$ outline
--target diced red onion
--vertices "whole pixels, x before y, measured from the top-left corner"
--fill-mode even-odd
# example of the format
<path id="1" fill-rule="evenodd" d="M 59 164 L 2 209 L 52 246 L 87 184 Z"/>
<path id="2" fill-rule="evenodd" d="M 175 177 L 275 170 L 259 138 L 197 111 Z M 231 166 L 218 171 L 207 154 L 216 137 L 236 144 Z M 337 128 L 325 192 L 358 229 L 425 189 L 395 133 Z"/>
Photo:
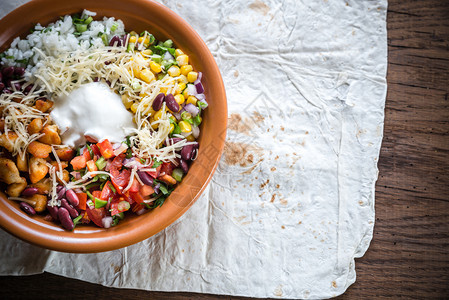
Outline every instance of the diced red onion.
<path id="1" fill-rule="evenodd" d="M 157 195 L 159 193 L 160 183 L 157 183 L 154 187 L 154 191 Z"/>
<path id="2" fill-rule="evenodd" d="M 201 101 L 206 103 L 207 104 L 206 100 L 205 100 L 206 98 L 204 94 L 200 94 L 196 95 L 196 98 Z"/>
<path id="3" fill-rule="evenodd" d="M 197 80 L 201 81 L 202 77 L 203 73 L 202 75 L 202 72 L 198 72 L 198 75 Z"/>
<path id="4" fill-rule="evenodd" d="M 180 120 L 181 118 L 181 113 L 183 110 L 182 110 L 179 112 L 173 112 L 173 114 L 177 120 Z"/>
<path id="5" fill-rule="evenodd" d="M 112 217 L 108 216 L 107 216 L 102 219 L 102 223 L 104 228 L 110 228 L 112 224 L 113 220 Z"/>
<path id="6" fill-rule="evenodd" d="M 194 118 L 199 112 L 199 108 L 192 104 L 193 103 L 189 103 L 184 106 L 184 110 L 191 114 Z"/>
<path id="7" fill-rule="evenodd" d="M 188 84 L 187 87 L 187 91 L 189 95 L 193 95 L 195 96 L 199 93 L 197 93 L 195 85 L 191 84 Z"/>
<path id="8" fill-rule="evenodd" d="M 192 134 L 195 139 L 197 139 L 200 133 L 200 131 L 199 127 L 194 125 L 193 127 L 192 125 Z"/>
<path id="9" fill-rule="evenodd" d="M 204 89 L 202 83 L 199 81 L 194 84 L 196 88 L 197 94 L 201 94 L 204 93 Z"/>

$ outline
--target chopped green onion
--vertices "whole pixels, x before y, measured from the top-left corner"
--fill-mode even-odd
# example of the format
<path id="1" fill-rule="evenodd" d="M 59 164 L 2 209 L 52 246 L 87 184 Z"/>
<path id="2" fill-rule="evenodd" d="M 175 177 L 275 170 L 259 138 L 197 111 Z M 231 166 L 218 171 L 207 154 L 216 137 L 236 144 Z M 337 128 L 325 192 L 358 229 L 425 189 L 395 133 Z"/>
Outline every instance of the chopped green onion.
<path id="1" fill-rule="evenodd" d="M 156 168 L 160 166 L 162 163 L 162 161 L 159 161 L 155 159 L 153 163 L 152 168 Z"/>
<path id="2" fill-rule="evenodd" d="M 87 31 L 87 25 L 85 24 L 75 24 L 76 30 L 76 31 L 81 33 Z"/>
<path id="3" fill-rule="evenodd" d="M 112 185 L 114 184 L 109 183 L 108 185 L 110 189 L 111 189 L 114 194 L 117 192 L 114 186 Z"/>
<path id="4" fill-rule="evenodd" d="M 168 48 L 172 48 L 173 46 L 173 41 L 171 39 L 167 39 L 169 40 L 166 40 L 163 44 L 164 47 Z"/>
<path id="5" fill-rule="evenodd" d="M 86 144 L 87 150 L 88 148 L 89 153 L 92 158 L 94 157 L 94 153 L 92 149 L 89 144 Z"/>
<path id="6" fill-rule="evenodd" d="M 90 15 L 85 21 L 84 19 L 84 24 L 88 25 L 89 24 L 93 21 L 93 19 Z"/>
<path id="7" fill-rule="evenodd" d="M 151 56 L 151 60 L 152 60 L 157 63 L 161 63 L 162 59 L 163 58 L 159 55 L 155 54 Z"/>
<path id="8" fill-rule="evenodd" d="M 130 203 L 127 201 L 123 201 L 119 202 L 117 207 L 120 212 L 126 211 L 130 209 Z"/>
<path id="9" fill-rule="evenodd" d="M 101 36 L 102 42 L 103 40 L 104 45 L 108 46 L 109 44 L 108 38 L 106 34 L 104 32 Z"/>
<path id="10" fill-rule="evenodd" d="M 135 47 L 135 43 L 133 43 L 129 42 L 127 48 L 127 52 L 133 52 L 133 51 Z"/>
<path id="11" fill-rule="evenodd" d="M 197 104 L 197 106 L 201 109 L 207 108 L 208 106 L 208 104 L 204 102 L 200 101 L 198 101 Z"/>
<path id="12" fill-rule="evenodd" d="M 167 195 L 169 193 L 166 187 L 161 183 L 159 187 L 160 191 L 165 195 Z"/>
<path id="13" fill-rule="evenodd" d="M 172 176 L 176 181 L 181 182 L 182 178 L 184 174 L 182 170 L 183 169 L 177 168 L 175 168 L 172 173 Z"/>
<path id="14" fill-rule="evenodd" d="M 197 126 L 201 124 L 201 119 L 200 114 L 197 114 L 193 119 L 193 124 Z"/>
<path id="15" fill-rule="evenodd" d="M 110 32 L 115 32 L 116 31 L 118 27 L 118 23 L 116 22 L 114 22 L 113 25 L 112 25 L 110 30 L 112 31 Z"/>
<path id="16" fill-rule="evenodd" d="M 79 216 L 74 219 L 73 218 L 74 229 L 76 226 L 82 218 L 83 218 L 84 214 L 80 214 Z"/>

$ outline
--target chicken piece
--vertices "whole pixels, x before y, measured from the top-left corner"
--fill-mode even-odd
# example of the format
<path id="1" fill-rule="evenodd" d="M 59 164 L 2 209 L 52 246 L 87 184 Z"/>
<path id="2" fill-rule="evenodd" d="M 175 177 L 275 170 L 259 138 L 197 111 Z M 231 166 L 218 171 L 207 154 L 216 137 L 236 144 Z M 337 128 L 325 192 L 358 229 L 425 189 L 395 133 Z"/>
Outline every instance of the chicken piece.
<path id="1" fill-rule="evenodd" d="M 47 101 L 43 100 L 40 99 L 36 101 L 34 107 L 35 108 L 39 110 L 44 113 L 48 111 L 53 105 L 54 103 L 52 101 L 46 100 Z"/>
<path id="2" fill-rule="evenodd" d="M 34 118 L 30 123 L 27 128 L 28 133 L 31 135 L 37 133 L 39 133 L 43 128 L 43 124 L 42 119 L 38 118 Z"/>
<path id="3" fill-rule="evenodd" d="M 39 137 L 39 141 L 45 144 L 50 145 L 60 145 L 61 143 L 61 139 L 59 135 L 59 131 L 57 126 L 55 125 L 46 125 L 42 130 L 41 132 L 45 134 L 45 135 L 40 138 Z"/>
<path id="4" fill-rule="evenodd" d="M 5 158 L 0 157 L 0 181 L 1 181 L 9 185 L 10 184 L 18 183 L 22 182 L 19 171 L 16 165 L 12 160 Z"/>
<path id="5" fill-rule="evenodd" d="M 49 163 L 51 164 L 51 165 L 55 167 L 55 169 L 57 172 L 60 171 L 59 163 L 57 161 L 53 161 Z M 62 161 L 60 162 L 62 169 L 64 169 L 68 167 L 68 162 L 66 161 Z"/>
<path id="6" fill-rule="evenodd" d="M 6 194 L 12 197 L 19 197 L 23 191 L 26 187 L 27 186 L 27 182 L 25 178 L 23 177 L 21 177 L 21 182 L 14 183 L 9 185 L 8 186 L 6 190 Z"/>
<path id="7" fill-rule="evenodd" d="M 46 164 L 46 160 L 42 158 L 32 157 L 29 162 L 29 176 L 32 183 L 36 183 L 43 179 L 48 173 L 49 169 L 47 165 Z"/>
<path id="8" fill-rule="evenodd" d="M 65 161 L 70 161 L 75 155 L 75 151 L 72 149 L 68 147 L 64 147 L 66 148 L 59 148 L 55 150 L 56 154 L 59 158 L 60 160 Z"/>
<path id="9" fill-rule="evenodd" d="M 40 142 L 34 141 L 30 143 L 27 149 L 27 151 L 35 157 L 38 158 L 47 158 L 52 151 L 51 146 L 42 143 Z"/>
<path id="10" fill-rule="evenodd" d="M 12 132 L 8 132 L 8 134 L 4 134 L 0 135 L 0 146 L 5 148 L 7 151 L 12 152 L 13 152 L 14 144 L 18 137 L 18 136 L 16 133 Z"/>
<path id="11" fill-rule="evenodd" d="M 22 157 L 21 155 L 17 155 L 16 165 L 19 170 L 19 171 L 26 172 L 28 171 L 28 156 L 26 153 L 22 159 Z"/>
<path id="12" fill-rule="evenodd" d="M 55 174 L 57 174 L 57 182 L 61 184 L 62 185 L 63 185 L 65 181 L 65 183 L 69 182 L 70 177 L 69 176 L 69 172 L 67 170 L 63 170 L 62 173 L 62 181 L 61 178 L 59 176 L 59 172 Z"/>

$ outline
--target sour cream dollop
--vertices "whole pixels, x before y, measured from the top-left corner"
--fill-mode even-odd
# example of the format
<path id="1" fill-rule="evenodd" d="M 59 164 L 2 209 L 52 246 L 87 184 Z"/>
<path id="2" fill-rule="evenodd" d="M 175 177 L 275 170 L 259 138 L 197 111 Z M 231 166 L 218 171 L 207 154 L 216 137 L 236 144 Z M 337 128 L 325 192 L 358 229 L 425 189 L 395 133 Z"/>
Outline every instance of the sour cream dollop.
<path id="1" fill-rule="evenodd" d="M 58 126 L 61 132 L 61 137 L 64 144 L 73 147 L 77 147 L 86 143 L 85 135 L 99 141 L 107 139 L 111 142 L 119 143 L 125 140 L 126 136 L 130 134 L 136 127 L 132 120 L 133 114 L 126 110 L 119 95 L 113 92 L 105 83 L 99 82 L 94 82 L 83 85 L 66 96 L 59 97 L 55 102 L 54 107 L 50 115 L 52 119 Z"/>

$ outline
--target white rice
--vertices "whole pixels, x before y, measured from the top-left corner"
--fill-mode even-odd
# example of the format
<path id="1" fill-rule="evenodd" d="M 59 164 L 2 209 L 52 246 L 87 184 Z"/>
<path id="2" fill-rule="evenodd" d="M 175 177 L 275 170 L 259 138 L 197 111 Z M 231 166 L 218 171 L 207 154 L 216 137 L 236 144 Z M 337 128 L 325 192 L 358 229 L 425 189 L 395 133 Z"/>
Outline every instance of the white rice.
<path id="1" fill-rule="evenodd" d="M 121 36 L 125 34 L 123 22 L 112 17 L 110 18 L 104 17 L 102 21 L 92 21 L 89 25 L 87 30 L 77 37 L 75 34 L 76 30 L 70 15 L 66 15 L 61 19 L 44 27 L 40 24 L 35 25 L 33 32 L 24 39 L 18 37 L 13 40 L 9 49 L 4 52 L 5 56 L 0 59 L 2 64 L 8 66 L 24 66 L 18 61 L 23 60 L 28 60 L 28 64 L 25 74 L 25 79 L 29 80 L 40 66 L 41 54 L 33 48 L 37 48 L 47 56 L 52 56 L 56 57 L 63 53 L 78 50 L 85 50 L 92 47 L 97 48 L 104 46 L 102 39 L 98 36 L 106 32 L 109 41 L 115 35 Z M 84 10 L 81 16 L 96 16 L 95 12 Z M 110 28 L 116 27 L 114 31 Z"/>

